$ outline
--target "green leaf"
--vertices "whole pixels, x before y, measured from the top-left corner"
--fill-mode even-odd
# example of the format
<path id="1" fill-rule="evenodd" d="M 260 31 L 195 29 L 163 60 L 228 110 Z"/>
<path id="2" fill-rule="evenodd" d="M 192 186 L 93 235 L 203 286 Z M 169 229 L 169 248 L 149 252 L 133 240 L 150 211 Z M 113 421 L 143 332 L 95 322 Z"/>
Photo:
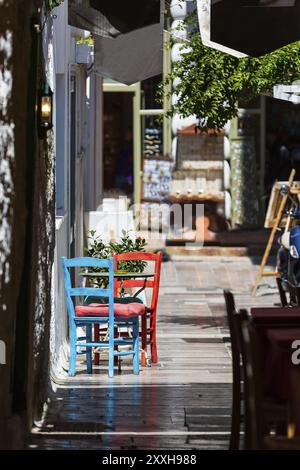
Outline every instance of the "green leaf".
<path id="1" fill-rule="evenodd" d="M 200 33 L 196 31 L 189 36 L 189 52 L 183 55 L 182 60 L 174 63 L 172 71 L 160 86 L 157 94 L 158 98 L 162 103 L 164 96 L 170 94 L 169 85 L 176 77 L 181 80 L 176 89 L 178 101 L 167 114 L 169 117 L 177 113 L 184 118 L 193 114 L 199 117 L 200 121 L 199 128 L 204 131 L 210 129 L 219 130 L 223 128 L 227 121 L 236 116 L 238 103 L 241 99 L 245 102 L 249 102 L 260 94 L 272 92 L 274 84 L 289 84 L 300 78 L 300 42 L 296 42 L 261 57 L 245 57 L 240 59 L 202 45 Z M 196 15 L 188 15 L 185 25 L 198 22 Z"/>

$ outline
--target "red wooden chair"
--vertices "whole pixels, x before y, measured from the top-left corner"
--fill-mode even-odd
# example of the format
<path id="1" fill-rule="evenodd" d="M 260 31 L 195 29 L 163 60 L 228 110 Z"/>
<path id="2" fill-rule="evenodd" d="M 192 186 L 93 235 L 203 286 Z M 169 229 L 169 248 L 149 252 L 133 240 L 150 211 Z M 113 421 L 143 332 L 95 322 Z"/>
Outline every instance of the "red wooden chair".
<path id="1" fill-rule="evenodd" d="M 114 257 L 114 269 L 118 270 L 118 263 L 126 261 L 139 261 L 154 262 L 154 278 L 142 279 L 116 280 L 114 285 L 115 291 L 114 295 L 117 296 L 119 288 L 152 288 L 152 293 L 149 306 L 146 306 L 146 314 L 142 318 L 142 329 L 141 333 L 142 345 L 142 365 L 146 365 L 146 357 L 147 345 L 150 344 L 151 352 L 151 359 L 154 364 L 158 362 L 156 334 L 156 325 L 157 309 L 160 279 L 162 256 L 162 252 L 155 253 L 141 252 L 127 252 L 129 253 L 115 254 Z"/>

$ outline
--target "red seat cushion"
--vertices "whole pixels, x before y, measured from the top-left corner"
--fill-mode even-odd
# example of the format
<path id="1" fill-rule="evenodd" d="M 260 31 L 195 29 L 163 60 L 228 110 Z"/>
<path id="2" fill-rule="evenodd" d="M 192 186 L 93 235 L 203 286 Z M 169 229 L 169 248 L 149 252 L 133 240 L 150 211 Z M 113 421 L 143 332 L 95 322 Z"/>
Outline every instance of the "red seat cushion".
<path id="1" fill-rule="evenodd" d="M 127 318 L 139 316 L 145 314 L 145 310 L 146 308 L 144 304 L 136 302 L 126 304 L 114 303 L 114 311 L 115 317 L 120 317 Z M 109 308 L 108 304 L 91 304 L 89 305 L 80 305 L 75 307 L 75 314 L 77 317 L 94 316 L 109 316 Z"/>

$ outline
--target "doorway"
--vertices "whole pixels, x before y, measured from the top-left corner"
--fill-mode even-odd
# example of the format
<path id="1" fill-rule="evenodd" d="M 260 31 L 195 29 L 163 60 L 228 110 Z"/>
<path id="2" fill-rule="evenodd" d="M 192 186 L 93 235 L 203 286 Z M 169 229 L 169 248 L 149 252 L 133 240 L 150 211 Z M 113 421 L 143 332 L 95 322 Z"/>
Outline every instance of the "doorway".
<path id="1" fill-rule="evenodd" d="M 133 157 L 134 152 L 133 129 L 133 101 L 134 93 L 130 92 L 125 93 L 121 92 L 104 92 L 104 126 L 103 130 L 104 136 L 103 163 L 103 186 L 105 195 L 116 197 L 120 195 L 126 195 L 131 199 L 133 195 L 134 172 Z"/>
<path id="2" fill-rule="evenodd" d="M 287 181 L 292 168 L 296 169 L 295 180 L 300 181 L 300 106 L 286 101 L 268 97 L 266 101 L 266 153 L 265 186 L 267 194 L 269 194 L 273 184 L 276 180 L 281 181 Z"/>

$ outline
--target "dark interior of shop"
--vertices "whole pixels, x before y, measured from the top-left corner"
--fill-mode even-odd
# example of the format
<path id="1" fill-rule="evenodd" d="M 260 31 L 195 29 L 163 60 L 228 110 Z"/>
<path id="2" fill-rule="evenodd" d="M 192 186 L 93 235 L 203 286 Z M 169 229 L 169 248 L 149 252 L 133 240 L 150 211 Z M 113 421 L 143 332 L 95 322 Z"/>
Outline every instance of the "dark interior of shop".
<path id="1" fill-rule="evenodd" d="M 267 98 L 266 105 L 266 150 L 265 189 L 268 194 L 275 180 L 284 181 L 288 180 L 289 175 L 292 168 L 296 168 L 296 173 L 295 180 L 300 181 L 300 106 L 289 102 L 272 98 Z"/>
<path id="2" fill-rule="evenodd" d="M 104 127 L 103 131 L 104 139 L 104 180 L 103 182 L 104 190 L 115 196 L 122 194 L 131 195 L 133 191 L 133 93 L 127 92 L 108 92 L 104 94 Z"/>

